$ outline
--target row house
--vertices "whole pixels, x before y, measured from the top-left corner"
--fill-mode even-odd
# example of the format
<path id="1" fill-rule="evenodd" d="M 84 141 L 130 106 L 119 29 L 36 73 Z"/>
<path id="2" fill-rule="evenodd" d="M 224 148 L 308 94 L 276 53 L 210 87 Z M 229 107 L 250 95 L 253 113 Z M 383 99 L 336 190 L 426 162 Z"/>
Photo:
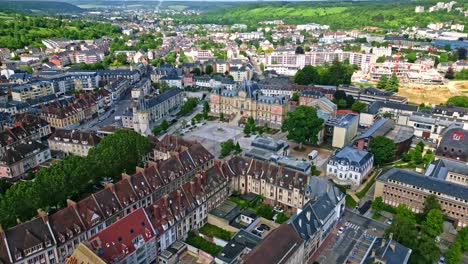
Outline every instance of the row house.
<path id="1" fill-rule="evenodd" d="M 25 176 L 27 172 L 38 167 L 43 163 L 51 159 L 50 149 L 46 146 L 36 141 L 27 141 L 29 142 L 20 143 L 7 147 L 3 156 L 0 157 L 0 177 L 14 179 L 20 178 Z"/>
<path id="2" fill-rule="evenodd" d="M 8 124 L 5 124 L 5 128 L 3 132 L 0 132 L 0 157 L 4 154 L 7 147 L 12 146 L 18 143 L 23 143 L 29 141 L 34 141 L 42 139 L 46 137 L 51 134 L 51 128 L 48 122 L 38 116 L 26 113 L 15 115 Z"/>
<path id="3" fill-rule="evenodd" d="M 48 142 L 49 146 L 52 151 L 57 151 L 62 152 L 66 154 L 70 154 L 84 157 L 85 155 L 86 157 L 90 149 L 97 146 L 100 141 L 100 139 L 95 132 L 87 132 L 76 130 L 56 129 L 53 134 L 49 137 Z"/>
<path id="4" fill-rule="evenodd" d="M 83 241 L 89 240 L 123 217 L 128 215 L 140 208 L 146 208 L 151 221 L 158 233 L 158 243 L 168 246 L 175 240 L 186 236 L 188 231 L 201 227 L 207 220 L 207 212 L 216 207 L 227 197 L 227 183 L 226 178 L 218 166 L 213 167 L 213 156 L 201 144 L 196 144 L 161 162 L 148 162 L 147 166 L 143 168 L 138 167 L 133 175 L 122 174 L 122 179 L 114 184 L 110 183 L 105 184 L 105 188 L 77 202 L 70 200 L 66 201 L 68 206 L 46 217 L 51 240 L 50 251 L 47 246 L 37 247 L 37 254 L 31 255 L 31 259 L 37 256 L 52 256 L 53 260 L 40 258 L 43 263 L 63 263 Z M 9 260 L 8 255 L 12 256 L 17 249 L 0 244 L 0 258 L 7 263 L 31 263 L 22 261 L 23 255 L 17 259 Z M 36 218 L 26 223 L 12 228 L 5 232 L 8 239 L 10 233 L 22 226 L 37 221 L 42 218 Z M 166 234 L 164 234 L 164 222 L 171 226 L 173 231 L 168 232 L 170 239 L 166 242 Z M 164 211 L 154 216 L 153 210 L 157 204 Z M 45 237 L 44 233 L 34 233 L 39 238 L 31 241 L 35 242 Z"/>
<path id="5" fill-rule="evenodd" d="M 305 194 L 305 189 L 308 182 L 308 176 L 304 174 L 267 162 L 253 159 L 248 159 L 241 157 L 234 157 L 226 162 L 228 173 L 231 177 L 231 188 L 242 193 L 253 193 L 264 196 L 266 198 L 265 202 L 269 204 L 281 206 L 294 211 L 302 207 L 307 203 L 308 199 Z"/>
<path id="6" fill-rule="evenodd" d="M 41 111 L 42 109 L 41 117 L 45 119 L 52 127 L 61 128 L 68 128 L 72 129 L 77 128 L 80 124 L 86 120 L 89 120 L 97 116 L 99 108 L 99 102 L 95 96 L 91 95 L 86 95 L 82 94 L 75 99 L 67 100 L 56 101 L 51 103 L 47 105 L 43 105 Z"/>
<path id="7" fill-rule="evenodd" d="M 100 259 L 106 263 L 134 263 L 147 264 L 152 263 L 157 259 L 156 237 L 157 233 L 153 227 L 149 218 L 144 209 L 140 208 L 119 220 L 104 230 L 91 237 L 83 244 L 91 250 L 95 258 Z M 81 260 L 75 257 L 78 263 Z"/>

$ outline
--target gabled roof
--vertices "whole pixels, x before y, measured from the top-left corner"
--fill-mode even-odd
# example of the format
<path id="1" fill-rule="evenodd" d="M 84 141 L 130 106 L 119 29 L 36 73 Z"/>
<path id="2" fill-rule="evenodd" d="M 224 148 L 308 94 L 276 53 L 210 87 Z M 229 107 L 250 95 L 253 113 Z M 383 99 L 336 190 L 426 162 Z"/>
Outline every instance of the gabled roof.
<path id="1" fill-rule="evenodd" d="M 465 186 L 436 178 L 430 177 L 426 177 L 421 174 L 396 168 L 393 168 L 382 173 L 378 176 L 378 180 L 383 182 L 394 181 L 407 184 L 411 186 L 417 186 L 424 189 L 450 196 L 458 198 L 464 200 L 468 200 L 468 186 Z"/>
<path id="2" fill-rule="evenodd" d="M 143 208 L 139 208 L 101 231 L 94 236 L 88 239 L 89 247 L 102 259 L 109 263 L 113 263 L 117 260 L 121 260 L 134 252 L 137 248 L 142 245 L 138 243 L 145 243 L 153 239 L 156 235 L 150 222 Z"/>
<path id="3" fill-rule="evenodd" d="M 79 217 L 76 210 L 71 206 L 69 206 L 60 210 L 53 214 L 49 217 L 51 229 L 55 236 L 59 245 L 64 243 L 72 239 L 82 233 L 86 231 L 86 229 L 83 223 Z"/>
<path id="4" fill-rule="evenodd" d="M 276 229 L 275 229 L 262 241 L 246 256 L 244 260 L 246 264 L 266 264 L 275 263 L 279 264 L 284 263 L 288 263 L 289 257 L 291 257 L 296 251 L 304 243 L 300 236 L 297 234 L 292 226 L 288 224 L 282 224 Z"/>

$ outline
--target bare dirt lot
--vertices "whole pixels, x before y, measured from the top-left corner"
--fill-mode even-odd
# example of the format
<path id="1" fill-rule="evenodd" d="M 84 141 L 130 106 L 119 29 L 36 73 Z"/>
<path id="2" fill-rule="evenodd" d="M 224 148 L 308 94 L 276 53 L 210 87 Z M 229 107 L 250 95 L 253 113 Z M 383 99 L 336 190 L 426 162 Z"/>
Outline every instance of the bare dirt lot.
<path id="1" fill-rule="evenodd" d="M 452 81 L 445 85 L 433 85 L 411 84 L 406 84 L 402 85 L 399 90 L 398 95 L 408 97 L 408 101 L 412 103 L 420 104 L 422 103 L 435 105 L 436 104 L 446 103 L 447 99 L 453 96 L 464 95 L 468 96 L 468 81 Z"/>

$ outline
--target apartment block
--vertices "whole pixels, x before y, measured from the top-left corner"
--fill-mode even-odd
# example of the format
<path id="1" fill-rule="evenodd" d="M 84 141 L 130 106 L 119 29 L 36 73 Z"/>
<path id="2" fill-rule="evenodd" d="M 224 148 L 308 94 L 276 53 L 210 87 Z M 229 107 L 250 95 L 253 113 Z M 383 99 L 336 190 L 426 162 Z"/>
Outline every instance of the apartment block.
<path id="1" fill-rule="evenodd" d="M 419 213 L 423 211 L 425 199 L 430 195 L 435 195 L 444 213 L 449 220 L 453 222 L 456 227 L 460 228 L 468 225 L 468 186 L 462 185 L 434 177 L 427 177 L 421 174 L 396 168 L 392 168 L 378 176 L 375 188 L 374 198 L 381 197 L 386 204 L 393 206 L 397 206 L 403 203 L 414 211 L 412 212 Z"/>

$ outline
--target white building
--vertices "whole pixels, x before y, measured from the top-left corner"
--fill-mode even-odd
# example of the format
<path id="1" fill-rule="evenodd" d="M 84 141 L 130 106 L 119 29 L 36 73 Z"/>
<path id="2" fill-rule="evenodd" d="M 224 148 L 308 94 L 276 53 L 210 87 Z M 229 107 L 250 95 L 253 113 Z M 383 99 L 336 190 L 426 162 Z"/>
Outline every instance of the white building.
<path id="1" fill-rule="evenodd" d="M 348 145 L 341 150 L 335 153 L 330 159 L 327 164 L 327 170 L 326 172 L 327 176 L 333 177 L 339 184 L 350 184 L 354 186 L 359 186 L 362 182 L 369 174 L 372 171 L 374 158 L 372 154 L 366 151 L 358 150 L 353 148 Z"/>

